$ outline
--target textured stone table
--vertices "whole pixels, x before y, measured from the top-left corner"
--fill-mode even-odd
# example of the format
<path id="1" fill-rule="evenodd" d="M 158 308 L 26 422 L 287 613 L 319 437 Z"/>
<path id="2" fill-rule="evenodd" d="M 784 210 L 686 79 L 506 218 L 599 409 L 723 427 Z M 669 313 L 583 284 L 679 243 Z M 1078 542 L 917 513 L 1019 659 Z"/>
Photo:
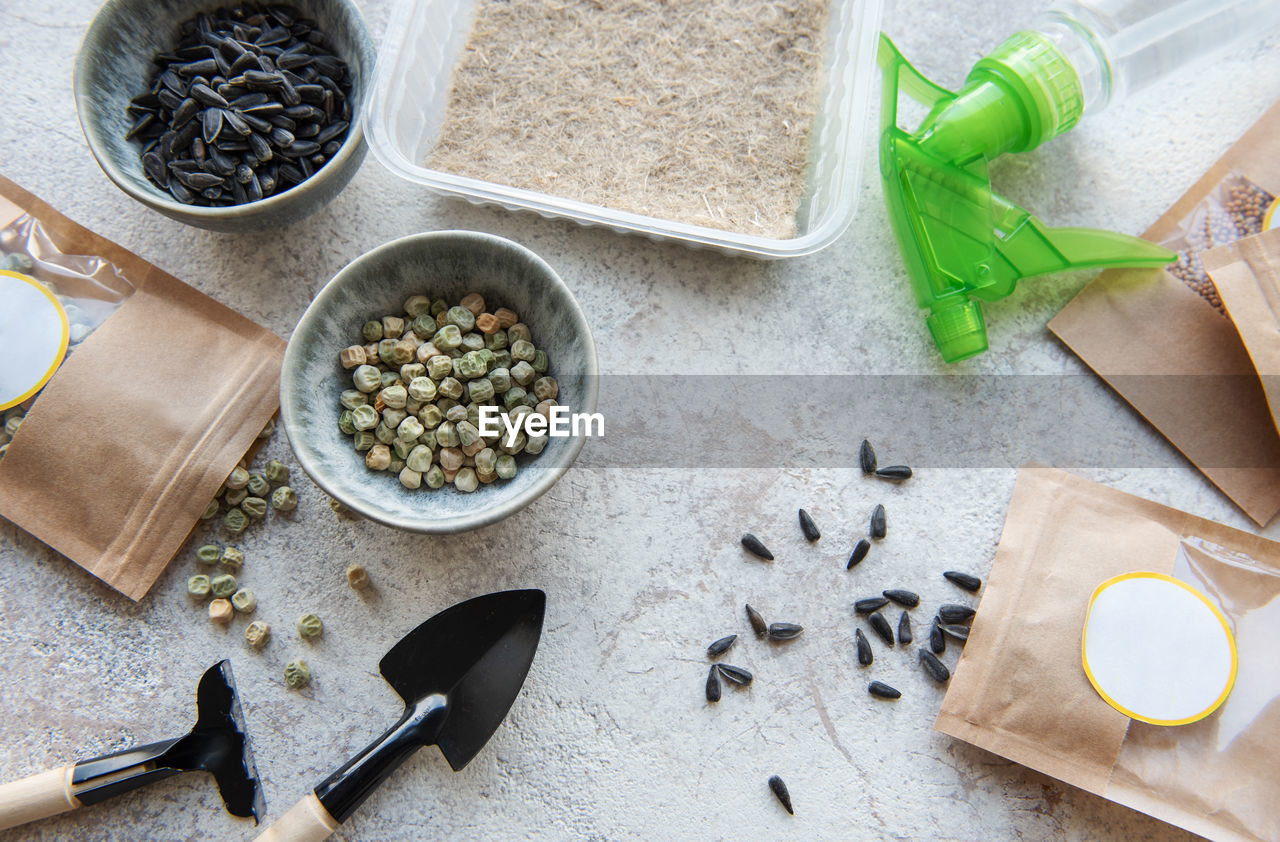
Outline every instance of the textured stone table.
<path id="1" fill-rule="evenodd" d="M 211 625 L 183 594 L 194 564 L 188 547 L 140 605 L 127 601 L 7 522 L 0 524 L 0 772 L 4 779 L 185 729 L 198 674 L 222 656 L 234 665 L 273 818 L 395 717 L 399 702 L 377 673 L 377 659 L 406 630 L 457 599 L 500 588 L 539 586 L 550 594 L 545 636 L 524 692 L 492 742 L 464 772 L 453 775 L 436 750 L 423 751 L 391 778 L 340 832 L 351 840 L 430 838 L 1073 838 L 1145 840 L 1181 838 L 1171 827 L 937 734 L 930 727 L 942 697 L 905 655 L 884 655 L 881 676 L 909 690 L 897 705 L 871 703 L 852 657 L 850 601 L 871 587 L 915 586 L 932 605 L 955 592 L 936 573 L 952 567 L 988 571 L 1015 473 L 1010 467 L 923 469 L 902 489 L 869 483 L 847 466 L 739 468 L 613 466 L 593 458 L 589 443 L 581 462 L 545 497 L 509 521 L 462 537 L 417 537 L 333 516 L 319 491 L 299 477 L 299 514 L 248 532 L 244 575 L 277 633 L 260 655 L 244 648 L 239 621 L 228 632 Z M 855 224 L 836 244 L 814 257 L 760 264 L 434 197 L 396 180 L 372 158 L 333 205 L 288 231 L 229 238 L 184 227 L 136 205 L 100 174 L 78 130 L 71 94 L 72 59 L 95 2 L 0 0 L 0 170 L 78 220 L 285 336 L 323 282 L 362 251 L 411 232 L 452 227 L 487 230 L 524 242 L 557 267 L 586 308 L 607 374 L 671 372 L 690 364 L 698 373 L 941 373 L 902 278 L 875 178 L 865 183 Z M 1054 222 L 1141 232 L 1280 94 L 1280 49 L 1257 47 L 1159 88 L 1048 147 L 995 168 L 1005 193 Z M 225 814 L 210 780 L 185 775 L 96 808 L 4 834 L 2 839 L 250 839 L 254 828 Z M 952 84 L 1026 13 L 1014 0 L 906 0 L 889 4 L 884 27 L 936 78 Z M 1013 300 L 987 309 L 994 351 L 960 370 L 966 373 L 1080 375 L 1085 370 L 1043 327 L 1088 279 L 1086 275 L 1027 283 Z M 1094 479 L 1242 527 L 1253 528 L 1206 480 L 1099 384 L 1098 399 L 1115 402 L 1112 423 L 1157 457 L 1155 468 L 1089 468 Z M 706 643 L 729 631 L 747 632 L 740 605 L 748 600 L 809 630 L 785 649 L 742 639 L 731 659 L 758 674 L 754 686 L 707 707 L 702 698 Z M 873 565 L 849 578 L 842 562 L 872 503 L 890 506 L 892 535 Z M 780 560 L 772 566 L 745 560 L 736 540 L 748 528 L 767 535 Z M 280 666 L 297 653 L 312 662 L 316 682 L 304 693 L 285 690 Z M 325 615 L 325 637 L 306 646 L 291 631 L 292 617 L 311 608 Z M 354 559 L 367 564 L 376 588 L 363 598 L 346 587 L 341 571 Z M 817 548 L 804 545 L 794 521 L 799 505 L 811 510 L 826 534 Z M 783 814 L 764 784 L 776 772 L 790 784 L 798 815 Z M 876 407 L 858 405 L 847 413 L 851 438 L 876 428 Z M 368 22 L 379 40 L 389 11 L 383 0 L 366 4 Z M 880 437 L 879 448 L 910 460 L 905 431 Z M 278 435 L 268 453 L 287 459 L 287 443 Z M 874 150 L 866 146 L 863 170 L 874 175 Z"/>

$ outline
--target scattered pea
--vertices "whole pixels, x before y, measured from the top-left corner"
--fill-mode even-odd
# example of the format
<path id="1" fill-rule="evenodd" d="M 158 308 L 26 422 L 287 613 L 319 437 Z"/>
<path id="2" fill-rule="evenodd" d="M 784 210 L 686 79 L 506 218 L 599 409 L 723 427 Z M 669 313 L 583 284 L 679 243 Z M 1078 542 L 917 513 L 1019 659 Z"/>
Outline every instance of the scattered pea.
<path id="1" fill-rule="evenodd" d="M 206 575 L 201 574 L 190 577 L 187 584 L 187 590 L 189 595 L 195 599 L 199 600 L 203 600 L 209 597 L 211 592 L 210 578 Z"/>
<path id="2" fill-rule="evenodd" d="M 234 609 L 230 601 L 224 598 L 216 598 L 209 603 L 208 611 L 210 620 L 216 623 L 225 624 L 230 621 L 234 613 Z"/>
<path id="3" fill-rule="evenodd" d="M 271 631 L 269 623 L 261 621 L 255 621 L 248 624 L 245 629 L 245 638 L 246 642 L 252 649 L 257 650 L 262 649 L 268 641 Z"/>
<path id="4" fill-rule="evenodd" d="M 217 516 L 220 510 L 220 505 L 218 500 L 215 498 L 211 500 L 202 513 L 200 517 L 201 520 L 209 520 Z"/>
<path id="5" fill-rule="evenodd" d="M 248 492 L 247 488 L 241 488 L 239 489 L 228 489 L 223 496 L 224 502 L 229 506 L 237 506 L 248 496 Z"/>
<path id="6" fill-rule="evenodd" d="M 359 564 L 350 564 L 346 570 L 346 578 L 350 587 L 357 590 L 362 590 L 366 588 L 370 585 L 370 578 L 365 568 Z"/>
<path id="7" fill-rule="evenodd" d="M 240 534 L 247 528 L 249 521 L 248 516 L 238 508 L 231 508 L 224 517 L 223 522 L 224 527 L 230 534 Z"/>
<path id="8" fill-rule="evenodd" d="M 241 502 L 240 507 L 243 512 L 249 517 L 256 520 L 262 518 L 267 514 L 268 506 L 266 499 L 256 496 L 248 496 Z"/>
<path id="9" fill-rule="evenodd" d="M 250 494 L 256 497 L 264 497 L 270 492 L 270 485 L 264 475 L 251 472 L 249 481 L 246 487 Z"/>
<path id="10" fill-rule="evenodd" d="M 237 583 L 234 575 L 224 573 L 210 578 L 210 585 L 211 593 L 216 597 L 221 598 L 230 597 L 237 589 Z"/>
<path id="11" fill-rule="evenodd" d="M 225 482 L 226 488 L 230 490 L 237 490 L 245 488 L 248 484 L 250 479 L 250 473 L 243 467 L 237 465 L 228 476 Z"/>
<path id="12" fill-rule="evenodd" d="M 288 483 L 290 476 L 290 469 L 279 460 L 273 459 L 268 461 L 264 469 L 264 473 L 267 480 L 274 485 L 282 485 Z"/>
<path id="13" fill-rule="evenodd" d="M 256 596 L 248 589 L 241 588 L 235 591 L 230 598 L 231 603 L 236 611 L 246 614 L 253 613 L 257 606 Z"/>
<path id="14" fill-rule="evenodd" d="M 222 551 L 216 544 L 207 544 L 199 547 L 196 552 L 197 561 L 207 564 L 212 564 L 217 562 L 221 555 Z"/>
<path id="15" fill-rule="evenodd" d="M 299 501 L 296 494 L 288 485 L 284 485 L 277 488 L 272 492 L 271 499 L 271 505 L 278 511 L 285 512 L 295 510 Z"/>
<path id="16" fill-rule="evenodd" d="M 234 570 L 239 570 L 243 565 L 245 558 L 243 551 L 235 547 L 225 547 L 220 554 L 219 560 L 223 565 Z"/>
<path id="17" fill-rule="evenodd" d="M 310 639 L 317 637 L 323 633 L 323 624 L 320 618 L 315 613 L 308 613 L 301 616 L 297 622 L 297 631 L 301 638 Z"/>
<path id="18" fill-rule="evenodd" d="M 283 671 L 285 684 L 292 689 L 299 689 L 308 685 L 311 680 L 311 672 L 305 660 L 301 659 L 293 659 L 286 664 Z"/>

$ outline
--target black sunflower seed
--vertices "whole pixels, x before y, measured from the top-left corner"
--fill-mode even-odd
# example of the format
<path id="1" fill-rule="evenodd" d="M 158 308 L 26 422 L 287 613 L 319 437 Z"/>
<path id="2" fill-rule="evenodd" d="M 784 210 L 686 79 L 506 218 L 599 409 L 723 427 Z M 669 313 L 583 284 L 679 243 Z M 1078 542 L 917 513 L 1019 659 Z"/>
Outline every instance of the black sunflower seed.
<path id="1" fill-rule="evenodd" d="M 919 651 L 919 660 L 925 669 L 933 679 L 941 683 L 948 681 L 950 677 L 950 671 L 933 653 L 926 649 L 922 648 Z"/>
<path id="2" fill-rule="evenodd" d="M 889 599 L 882 597 L 870 597 L 857 600 L 854 605 L 856 614 L 870 614 L 881 609 L 888 604 Z"/>
<path id="3" fill-rule="evenodd" d="M 741 541 L 742 546 L 750 553 L 764 560 L 773 561 L 775 557 L 761 541 L 751 533 L 747 533 L 742 536 Z"/>
<path id="4" fill-rule="evenodd" d="M 234 60 L 228 69 L 228 75 L 233 78 L 240 78 L 244 73 L 254 71 L 261 71 L 262 67 L 259 58 L 256 54 L 249 52 L 244 52 Z"/>
<path id="5" fill-rule="evenodd" d="M 270 132 L 273 126 L 268 120 L 248 112 L 241 112 L 238 116 L 254 131 L 265 135 Z"/>
<path id="6" fill-rule="evenodd" d="M 252 129 L 242 117 L 234 111 L 228 110 L 223 111 L 223 117 L 226 124 L 230 129 L 242 137 L 246 138 L 252 133 Z"/>
<path id="7" fill-rule="evenodd" d="M 943 623 L 961 623 L 966 622 L 972 619 L 976 613 L 973 608 L 966 606 L 954 604 L 945 604 L 939 607 L 938 615 L 941 619 Z"/>
<path id="8" fill-rule="evenodd" d="M 871 615 L 868 620 L 870 626 L 887 645 L 892 647 L 894 644 L 894 637 L 892 629 L 886 618 L 878 612 Z"/>
<path id="9" fill-rule="evenodd" d="M 344 134 L 349 127 L 349 123 L 343 121 L 339 121 L 330 124 L 319 131 L 313 140 L 322 146 Z"/>
<path id="10" fill-rule="evenodd" d="M 729 681 L 740 686 L 745 686 L 750 684 L 753 680 L 753 674 L 742 668 L 736 666 L 724 664 L 718 664 L 717 666 L 724 678 Z"/>
<path id="11" fill-rule="evenodd" d="M 883 504 L 877 504 L 871 516 L 869 533 L 871 538 L 876 539 L 883 539 L 887 532 L 886 513 Z"/>
<path id="12" fill-rule="evenodd" d="M 873 681 L 868 686 L 868 692 L 875 697 L 886 699 L 897 699 L 901 697 L 901 692 L 891 686 L 879 681 Z"/>
<path id="13" fill-rule="evenodd" d="M 247 139 L 252 153 L 260 162 L 265 162 L 269 160 L 273 157 L 273 151 L 267 138 L 255 132 L 249 135 Z"/>
<path id="14" fill-rule="evenodd" d="M 875 473 L 877 466 L 877 461 L 875 452 L 872 446 L 868 440 L 864 439 L 861 444 L 859 452 L 860 464 L 862 472 L 869 475 Z"/>
<path id="15" fill-rule="evenodd" d="M 750 624 L 757 637 L 763 637 L 767 634 L 768 628 L 767 624 L 762 616 L 758 611 L 748 604 L 745 604 L 745 610 Z M 281 167 L 281 174 L 284 175 L 285 167 Z"/>
<path id="16" fill-rule="evenodd" d="M 284 109 L 283 115 L 292 119 L 307 121 L 319 121 L 324 119 L 326 115 L 324 111 L 310 104 L 300 104 L 295 106 L 291 106 Z"/>
<path id="17" fill-rule="evenodd" d="M 912 469 L 904 465 L 895 465 L 880 468 L 875 471 L 875 475 L 880 478 L 896 480 L 904 480 L 912 477 Z"/>
<path id="18" fill-rule="evenodd" d="M 177 177 L 181 180 L 189 187 L 193 189 L 203 190 L 215 187 L 220 187 L 225 183 L 222 177 L 209 173 L 198 171 L 185 174 L 180 172 L 176 173 Z"/>
<path id="19" fill-rule="evenodd" d="M 982 582 L 980 578 L 966 573 L 955 571 L 947 571 L 942 575 L 948 580 L 960 587 L 970 592 L 977 592 L 981 587 Z"/>
<path id="20" fill-rule="evenodd" d="M 200 110 L 199 104 L 194 98 L 188 97 L 182 101 L 178 109 L 173 112 L 172 122 L 173 128 L 180 128 L 197 115 Z"/>
<path id="21" fill-rule="evenodd" d="M 322 152 L 326 157 L 331 158 L 338 153 L 341 147 L 341 143 L 337 140 L 332 140 L 322 145 Z"/>
<path id="22" fill-rule="evenodd" d="M 180 94 L 174 92 L 166 88 L 157 92 L 156 94 L 159 104 L 166 109 L 173 111 L 179 107 L 183 98 Z"/>
<path id="23" fill-rule="evenodd" d="M 931 625 L 930 634 L 930 648 L 934 654 L 940 655 L 944 653 L 946 648 L 945 637 L 940 624 L 936 617 Z"/>
<path id="24" fill-rule="evenodd" d="M 295 157 L 314 156 L 319 150 L 319 145 L 312 141 L 304 140 L 295 140 L 295 142 L 286 147 L 284 151 L 288 154 Z M 295 134 L 300 134 L 300 132 L 295 132 Z"/>
<path id="25" fill-rule="evenodd" d="M 705 691 L 707 701 L 712 703 L 717 702 L 721 699 L 722 691 L 718 668 L 713 664 L 709 670 L 708 675 L 706 680 Z"/>
<path id="26" fill-rule="evenodd" d="M 769 640 L 774 641 L 782 641 L 794 639 L 800 635 L 803 631 L 803 627 L 797 624 L 791 623 L 781 622 L 779 623 L 773 623 L 768 626 L 767 635 Z"/>
<path id="27" fill-rule="evenodd" d="M 191 191 L 176 178 L 170 178 L 167 185 L 172 196 L 178 201 L 185 204 L 191 204 L 195 199 L 195 194 Z"/>
<path id="28" fill-rule="evenodd" d="M 143 155 L 142 161 L 145 174 L 162 187 L 167 186 L 169 172 L 163 159 L 158 152 L 152 151 Z"/>
<path id="29" fill-rule="evenodd" d="M 821 534 L 811 516 L 801 507 L 798 512 L 800 526 L 804 536 L 810 543 L 820 539 Z"/>
<path id="30" fill-rule="evenodd" d="M 782 806 L 790 815 L 794 815 L 794 811 L 791 798 L 787 786 L 779 776 L 775 775 L 768 778 L 768 786 Z"/>
<path id="31" fill-rule="evenodd" d="M 962 642 L 966 642 L 970 632 L 969 626 L 958 624 L 944 624 L 939 625 L 940 628 L 946 635 Z"/>
<path id="32" fill-rule="evenodd" d="M 873 653 L 869 642 L 861 629 L 855 629 L 855 642 L 858 661 L 861 666 L 870 666 L 873 661 Z"/>
<path id="33" fill-rule="evenodd" d="M 898 644 L 910 644 L 913 640 L 913 636 L 912 629 L 908 612 L 904 610 L 901 614 L 898 626 L 897 635 Z"/>
<path id="34" fill-rule="evenodd" d="M 253 175 L 253 170 L 249 165 L 242 163 L 235 167 L 235 180 L 242 185 L 249 182 Z"/>
<path id="35" fill-rule="evenodd" d="M 867 555 L 871 545 L 867 539 L 863 538 L 858 541 L 853 550 L 845 569 L 850 570 L 864 560 Z"/>
<path id="36" fill-rule="evenodd" d="M 902 589 L 890 589 L 882 592 L 884 597 L 899 605 L 909 608 L 913 608 L 919 606 L 920 598 L 916 593 Z"/>
<path id="37" fill-rule="evenodd" d="M 131 139 L 137 136 L 158 120 L 157 115 L 153 113 L 147 112 L 137 118 L 126 133 L 126 139 Z"/>
<path id="38" fill-rule="evenodd" d="M 715 641 L 707 647 L 707 655 L 712 658 L 720 656 L 730 648 L 736 640 L 737 635 L 733 634 L 719 639 Z"/>
<path id="39" fill-rule="evenodd" d="M 277 73 L 260 70 L 245 70 L 242 75 L 245 85 L 252 89 L 275 89 L 284 83 L 283 78 Z"/>
<path id="40" fill-rule="evenodd" d="M 271 143 L 278 147 L 287 147 L 295 141 L 295 136 L 287 130 L 282 128 L 273 126 L 270 131 L 268 136 Z"/>
<path id="41" fill-rule="evenodd" d="M 237 97 L 229 102 L 231 107 L 242 112 L 246 112 L 258 108 L 269 107 L 273 109 L 270 113 L 278 113 L 284 108 L 279 103 L 273 102 L 267 94 L 262 92 L 253 92 Z M 270 114 L 264 114 L 259 116 L 270 116 Z"/>
<path id="42" fill-rule="evenodd" d="M 221 95 L 204 83 L 195 83 L 190 88 L 189 95 L 205 106 L 213 107 L 226 108 L 230 107 L 228 101 Z"/>
<path id="43" fill-rule="evenodd" d="M 224 122 L 223 115 L 225 113 L 222 109 L 216 108 L 207 108 L 201 116 L 203 137 L 206 143 L 213 143 L 219 136 L 222 130 Z"/>
<path id="44" fill-rule="evenodd" d="M 190 77 L 203 75 L 206 76 L 211 76 L 221 71 L 217 62 L 214 58 L 207 58 L 176 66 L 177 73 L 181 76 L 186 76 Z"/>

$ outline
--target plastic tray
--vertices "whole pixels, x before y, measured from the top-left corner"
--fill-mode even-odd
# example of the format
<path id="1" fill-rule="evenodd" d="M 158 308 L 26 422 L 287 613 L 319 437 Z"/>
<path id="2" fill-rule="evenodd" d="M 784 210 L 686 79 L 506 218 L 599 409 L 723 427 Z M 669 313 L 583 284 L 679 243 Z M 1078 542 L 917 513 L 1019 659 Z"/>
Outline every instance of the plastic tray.
<path id="1" fill-rule="evenodd" d="M 742 231 L 729 231 L 656 218 L 540 192 L 460 176 L 424 166 L 442 124 L 454 67 L 460 58 L 470 30 L 477 0 L 398 0 L 379 54 L 372 93 L 364 116 L 366 136 L 375 156 L 390 170 L 409 181 L 477 203 L 492 204 L 663 239 L 759 258 L 780 258 L 810 254 L 833 242 L 848 226 L 857 207 L 868 105 L 876 86 L 875 50 L 882 0 L 832 0 L 817 110 L 811 136 L 805 188 L 798 213 L 795 237 L 769 238 Z"/>

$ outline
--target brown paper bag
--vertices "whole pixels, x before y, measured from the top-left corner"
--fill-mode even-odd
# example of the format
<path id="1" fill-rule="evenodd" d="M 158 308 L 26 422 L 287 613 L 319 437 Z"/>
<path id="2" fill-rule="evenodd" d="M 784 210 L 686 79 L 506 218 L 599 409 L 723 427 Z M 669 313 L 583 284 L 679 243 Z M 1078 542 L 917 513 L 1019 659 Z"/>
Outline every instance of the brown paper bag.
<path id="1" fill-rule="evenodd" d="M 0 216 L 25 212 L 38 220 L 49 240 L 65 254 L 100 256 L 128 280 L 134 291 L 63 363 L 33 403 L 0 463 L 0 513 L 133 600 L 145 594 L 186 539 L 206 505 L 276 411 L 283 340 L 119 246 L 83 228 L 7 180 L 0 177 Z"/>
<path id="2" fill-rule="evenodd" d="M 1162 433 L 1251 518 L 1263 526 L 1280 511 L 1280 436 L 1275 432 L 1263 390 L 1234 326 L 1193 290 L 1165 270 L 1108 270 L 1092 282 L 1049 323 L 1049 329 Z M 1236 171 L 1273 194 L 1280 192 L 1280 105 L 1273 106 L 1144 236 L 1155 242 L 1165 242 L 1199 203 Z"/>
<path id="3" fill-rule="evenodd" d="M 1273 644 L 1280 619 L 1280 544 L 1047 468 L 1029 467 L 1020 471 L 995 560 L 970 634 L 934 727 L 943 732 L 1064 781 L 1214 840 L 1280 840 L 1280 665 Z M 1093 689 L 1081 664 L 1081 641 L 1089 600 L 1095 588 L 1108 578 L 1134 570 L 1173 575 L 1199 589 L 1224 612 L 1237 641 L 1239 670 L 1233 692 L 1217 711 L 1196 723 L 1171 728 L 1133 721 L 1106 703 Z"/>
<path id="4" fill-rule="evenodd" d="M 1260 378 L 1275 426 L 1280 430 L 1280 229 L 1275 229 L 1205 253 L 1203 260 Z"/>

